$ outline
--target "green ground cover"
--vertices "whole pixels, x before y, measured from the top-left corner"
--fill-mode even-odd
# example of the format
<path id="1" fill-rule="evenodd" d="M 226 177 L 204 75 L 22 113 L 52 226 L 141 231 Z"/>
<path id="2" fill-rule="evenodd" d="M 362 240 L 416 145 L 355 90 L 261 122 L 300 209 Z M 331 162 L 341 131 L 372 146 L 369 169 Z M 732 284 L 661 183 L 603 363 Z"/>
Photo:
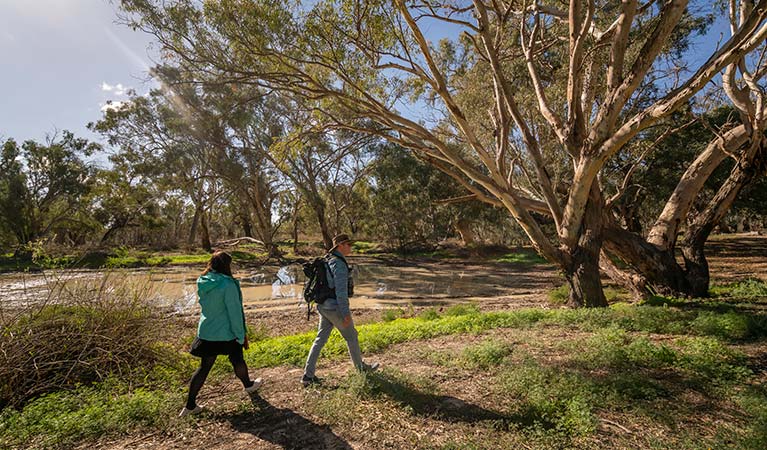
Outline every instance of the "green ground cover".
<path id="1" fill-rule="evenodd" d="M 455 353 L 430 352 L 429 358 L 411 357 L 454 368 L 456 378 L 486 376 L 499 410 L 475 410 L 454 405 L 446 409 L 440 383 L 451 382 L 389 369 L 378 375 L 351 375 L 336 389 L 322 389 L 308 396 L 307 408 L 340 427 L 372 408 L 392 415 L 426 417 L 433 413 L 455 415 L 477 414 L 488 429 L 502 432 L 495 443 L 466 434 L 439 448 L 502 448 L 523 439 L 539 448 L 588 447 L 605 415 L 648 427 L 682 427 L 677 436 L 647 436 L 641 446 L 696 448 L 700 446 L 738 448 L 763 448 L 767 443 L 767 392 L 758 368 L 740 347 L 758 348 L 767 338 L 767 298 L 756 297 L 732 303 L 730 296 L 704 302 L 658 298 L 644 305 L 617 304 L 605 309 L 528 309 L 482 312 L 475 307 L 461 305 L 444 311 L 426 310 L 419 317 L 399 318 L 358 326 L 361 347 L 365 353 L 384 353 L 393 346 L 415 341 L 425 342 L 451 335 L 480 336 L 480 342 L 463 344 L 457 340 Z M 172 430 L 191 426 L 191 421 L 174 418 L 195 362 L 182 352 L 175 363 L 156 367 L 141 380 L 110 379 L 38 397 L 19 409 L 6 408 L 0 415 L 0 447 L 20 447 L 31 441 L 36 447 L 60 447 L 105 435 L 116 435 L 143 430 Z M 268 337 L 264 330 L 255 331 L 246 358 L 252 368 L 302 365 L 315 333 Z M 518 330 L 503 333 L 508 336 L 537 333 L 521 351 L 507 340 L 482 336 L 495 330 Z M 346 347 L 336 330 L 323 351 L 323 358 L 346 358 Z M 725 426 L 711 423 L 718 408 L 726 408 L 738 418 Z M 231 376 L 229 364 L 221 357 L 209 383 Z M 703 428 L 688 427 L 687 419 L 707 422 Z M 338 408 L 351 402 L 356 405 L 349 409 Z M 702 401 L 708 410 L 695 409 Z"/>
<path id="2" fill-rule="evenodd" d="M 549 264 L 545 259 L 532 249 L 518 249 L 517 251 L 505 254 L 495 259 L 497 262 L 508 263 L 516 265 L 526 266 L 540 264 Z"/>
<path id="3" fill-rule="evenodd" d="M 0 271 L 22 271 L 48 269 L 74 269 L 83 268 L 87 269 L 157 267 L 179 265 L 205 265 L 210 258 L 210 253 L 176 253 L 118 248 L 107 252 L 92 252 L 81 255 L 47 256 L 41 257 L 15 257 L 11 254 L 0 255 Z M 253 263 L 266 260 L 268 256 L 261 250 L 240 249 L 231 251 L 234 261 L 242 263 Z"/>

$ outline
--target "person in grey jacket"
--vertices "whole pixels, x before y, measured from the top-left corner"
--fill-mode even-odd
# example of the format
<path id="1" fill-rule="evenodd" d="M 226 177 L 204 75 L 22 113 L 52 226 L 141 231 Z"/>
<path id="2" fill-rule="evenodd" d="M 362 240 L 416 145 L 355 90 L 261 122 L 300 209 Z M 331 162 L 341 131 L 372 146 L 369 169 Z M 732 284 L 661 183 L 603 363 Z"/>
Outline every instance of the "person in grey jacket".
<path id="1" fill-rule="evenodd" d="M 331 289 L 335 289 L 335 296 L 327 299 L 321 304 L 317 304 L 317 310 L 320 316 L 319 321 L 318 333 L 310 350 L 303 375 L 301 381 L 304 386 L 320 382 L 319 378 L 315 376 L 316 365 L 321 351 L 332 331 L 333 327 L 337 328 L 346 341 L 351 360 L 356 369 L 362 371 L 375 371 L 378 367 L 378 362 L 370 365 L 363 362 L 358 339 L 358 334 L 353 322 L 350 309 L 348 288 L 350 279 L 350 270 L 345 258 L 351 253 L 352 243 L 347 234 L 340 234 L 333 238 L 333 246 L 327 254 L 329 272 L 327 276 L 328 284 Z"/>

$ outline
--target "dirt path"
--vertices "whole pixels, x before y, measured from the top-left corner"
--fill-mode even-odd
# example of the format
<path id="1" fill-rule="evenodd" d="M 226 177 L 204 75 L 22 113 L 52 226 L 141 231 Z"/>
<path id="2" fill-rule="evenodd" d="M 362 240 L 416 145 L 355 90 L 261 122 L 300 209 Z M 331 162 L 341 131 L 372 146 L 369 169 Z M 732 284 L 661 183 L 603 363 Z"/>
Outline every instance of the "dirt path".
<path id="1" fill-rule="evenodd" d="M 147 449 L 304 449 L 519 448 L 530 448 L 525 432 L 532 426 L 527 419 L 514 413 L 517 399 L 499 391 L 499 368 L 464 367 L 456 363 L 465 348 L 489 341 L 510 346 L 509 365 L 518 365 L 530 357 L 546 365 L 568 371 L 566 360 L 571 352 L 562 342 L 574 342 L 589 336 L 588 332 L 555 326 L 529 329 L 496 329 L 485 333 L 443 337 L 394 345 L 384 352 L 367 356 L 368 360 L 382 362 L 380 381 L 383 393 L 377 396 L 349 397 L 351 364 L 345 358 L 320 362 L 317 373 L 326 379 L 321 387 L 304 389 L 298 381 L 302 369 L 285 366 L 256 371 L 266 382 L 259 395 L 249 398 L 232 378 L 218 385 L 204 387 L 198 400 L 211 411 L 193 420 L 194 425 L 169 435 L 158 434 L 104 441 L 86 447 L 90 449 L 115 450 L 124 448 Z M 689 417 L 665 424 L 615 411 L 597 411 L 597 428 L 595 433 L 570 443 L 567 448 L 647 448 L 649 439 L 660 437 L 670 443 L 680 426 L 700 430 L 700 438 L 716 431 L 721 420 L 742 420 L 726 401 L 702 397 L 693 390 L 659 402 L 685 403 L 685 408 L 701 408 Z M 757 344 L 743 345 L 740 350 L 763 359 L 766 351 Z M 668 342 L 669 336 L 648 336 L 657 342 Z M 669 410 L 679 406 L 668 403 Z M 464 448 L 467 442 L 478 443 Z"/>

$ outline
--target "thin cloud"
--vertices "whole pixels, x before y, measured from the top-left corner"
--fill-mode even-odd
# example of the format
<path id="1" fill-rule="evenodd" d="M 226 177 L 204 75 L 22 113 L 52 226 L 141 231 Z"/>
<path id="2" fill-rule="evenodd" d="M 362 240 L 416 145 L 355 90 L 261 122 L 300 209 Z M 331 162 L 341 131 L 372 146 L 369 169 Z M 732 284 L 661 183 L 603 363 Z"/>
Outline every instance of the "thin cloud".
<path id="1" fill-rule="evenodd" d="M 102 82 L 101 89 L 102 91 L 107 92 L 113 93 L 118 96 L 122 96 L 126 94 L 129 89 L 120 83 L 115 85 L 111 85 L 105 82 Z"/>

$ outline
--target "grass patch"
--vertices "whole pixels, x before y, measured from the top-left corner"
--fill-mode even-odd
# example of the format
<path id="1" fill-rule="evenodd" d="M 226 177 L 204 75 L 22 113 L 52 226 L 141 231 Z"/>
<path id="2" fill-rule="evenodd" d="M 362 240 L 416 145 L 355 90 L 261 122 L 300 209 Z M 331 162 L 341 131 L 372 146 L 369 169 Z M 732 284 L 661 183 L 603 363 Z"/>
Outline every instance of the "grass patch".
<path id="1" fill-rule="evenodd" d="M 594 435 L 600 417 L 622 417 L 621 421 L 630 428 L 649 432 L 641 438 L 645 443 L 633 442 L 632 446 L 643 448 L 764 448 L 767 399 L 763 388 L 755 389 L 748 384 L 754 378 L 744 356 L 728 347 L 716 337 L 683 336 L 673 340 L 659 343 L 651 341 L 647 335 L 626 332 L 615 326 L 597 331 L 593 336 L 563 342 L 560 346 L 565 351 L 556 358 L 518 355 L 512 360 L 504 362 L 497 378 L 499 391 L 511 397 L 511 408 L 507 413 L 525 425 L 532 441 L 545 436 L 552 440 L 566 440 L 564 447 L 578 447 L 576 440 Z M 731 409 L 734 401 L 740 409 L 725 423 L 718 423 L 712 427 L 706 426 L 722 408 Z M 671 436 L 649 431 L 653 429 L 673 430 Z"/>
<path id="2" fill-rule="evenodd" d="M 655 344 L 645 337 L 632 335 L 618 328 L 606 328 L 572 348 L 572 360 L 576 361 L 580 367 L 590 370 L 607 369 L 629 372 L 640 369 L 675 370 L 685 377 L 687 385 L 703 390 L 713 387 L 729 386 L 742 382 L 753 374 L 745 365 L 744 355 L 732 350 L 715 337 L 682 337 L 670 344 Z"/>
<path id="3" fill-rule="evenodd" d="M 714 297 L 727 297 L 747 299 L 752 299 L 762 297 L 767 297 L 767 283 L 762 280 L 754 278 L 726 284 L 712 284 L 709 289 L 709 293 Z"/>
<path id="4" fill-rule="evenodd" d="M 0 447 L 7 448 L 42 448 L 70 446 L 83 439 L 96 438 L 106 434 L 118 434 L 147 429 L 167 429 L 174 421 L 177 406 L 183 403 L 181 387 L 176 385 L 173 389 L 158 390 L 136 389 L 128 392 L 125 385 L 110 381 L 95 386 L 81 387 L 71 391 L 62 391 L 46 395 L 30 402 L 21 412 L 7 407 L 0 415 Z"/>
<path id="5" fill-rule="evenodd" d="M 497 262 L 506 263 L 524 266 L 543 264 L 549 264 L 546 260 L 535 251 L 528 249 L 522 249 L 511 253 L 504 254 L 495 260 Z"/>
<path id="6" fill-rule="evenodd" d="M 352 246 L 353 252 L 357 254 L 373 254 L 382 253 L 384 250 L 380 244 L 378 243 L 362 241 L 355 241 Z"/>
<path id="7" fill-rule="evenodd" d="M 398 343 L 460 333 L 478 333 L 496 328 L 518 328 L 531 327 L 538 323 L 578 327 L 589 332 L 611 327 L 631 331 L 677 335 L 688 335 L 711 336 L 733 341 L 763 338 L 767 335 L 767 317 L 763 314 L 732 313 L 729 320 L 702 326 L 694 326 L 711 312 L 664 307 L 617 304 L 609 308 L 589 309 L 560 309 L 554 310 L 526 309 L 457 315 L 440 315 L 436 310 L 426 309 L 419 318 L 400 318 L 387 322 L 358 325 L 360 346 L 364 352 L 378 352 Z M 303 334 L 268 338 L 252 345 L 245 357 L 249 365 L 255 367 L 269 367 L 287 364 L 300 366 L 305 362 L 306 354 L 315 336 L 315 331 Z M 322 353 L 323 357 L 338 357 L 347 354 L 345 343 L 338 332 L 334 330 Z M 734 319 L 744 324 L 743 328 L 734 328 L 728 325 Z"/>
<path id="8" fill-rule="evenodd" d="M 518 400 L 512 412 L 518 421 L 540 431 L 553 430 L 569 436 L 584 436 L 595 432 L 597 422 L 593 405 L 598 402 L 599 394 L 581 375 L 543 366 L 531 359 L 527 359 L 522 363 L 507 370 L 498 378 L 502 391 Z"/>
<path id="9" fill-rule="evenodd" d="M 435 308 L 429 308 L 424 310 L 417 316 L 422 320 L 429 321 L 438 319 L 440 317 L 439 314 Z"/>
<path id="10" fill-rule="evenodd" d="M 564 284 L 548 292 L 547 296 L 551 304 L 564 305 L 568 302 L 569 298 L 569 289 L 568 285 Z"/>
<path id="11" fill-rule="evenodd" d="M 480 309 L 477 305 L 469 304 L 470 305 L 462 304 L 450 306 L 446 309 L 443 314 L 445 316 L 459 316 L 472 314 L 476 314 L 480 313 Z"/>
<path id="12" fill-rule="evenodd" d="M 96 251 L 78 255 L 64 255 L 60 256 L 40 255 L 33 257 L 21 257 L 17 258 L 10 254 L 0 256 L 0 271 L 16 271 L 50 269 L 63 269 L 86 268 L 98 269 L 105 268 L 121 268 L 160 267 L 172 265 L 205 265 L 210 259 L 210 253 L 199 253 L 183 254 L 163 253 L 118 247 L 108 252 Z M 229 251 L 234 261 L 242 263 L 251 263 L 264 260 L 267 256 L 260 247 L 251 251 L 246 249 Z"/>
<path id="13" fill-rule="evenodd" d="M 420 257 L 434 259 L 454 259 L 462 257 L 448 249 L 435 249 L 437 250 L 425 251 L 401 251 L 397 253 L 410 257 Z"/>
<path id="14" fill-rule="evenodd" d="M 424 317 L 402 318 L 358 326 L 362 352 L 378 352 L 398 343 L 464 333 L 479 333 L 496 328 L 577 329 L 594 335 L 560 347 L 564 355 L 544 363 L 523 355 L 497 339 L 483 341 L 451 354 L 451 362 L 479 372 L 496 373 L 493 388 L 503 409 L 477 406 L 439 392 L 439 386 L 426 377 L 405 374 L 391 369 L 371 374 L 352 373 L 337 386 L 305 389 L 307 408 L 330 423 L 355 423 L 375 410 L 381 420 L 403 413 L 425 419 L 477 425 L 479 431 L 500 434 L 499 441 L 457 436 L 453 445 L 492 447 L 505 439 L 532 443 L 535 448 L 575 448 L 593 439 L 604 410 L 639 418 L 638 426 L 681 428 L 678 438 L 663 437 L 654 445 L 650 436 L 640 441 L 662 448 L 689 439 L 690 447 L 719 447 L 764 448 L 767 419 L 767 398 L 761 386 L 744 387 L 754 378 L 743 355 L 729 348 L 726 343 L 767 337 L 764 314 L 715 311 L 685 307 L 620 304 L 600 309 L 525 309 L 510 311 L 481 312 L 473 305 L 458 305 L 441 312 L 433 310 Z M 81 386 L 33 399 L 21 411 L 8 409 L 0 414 L 0 446 L 68 446 L 85 438 L 150 429 L 168 429 L 186 424 L 172 417 L 183 400 L 184 378 L 193 370 L 191 357 L 183 368 L 156 367 L 142 388 L 128 387 L 109 378 L 90 386 Z M 316 333 L 270 337 L 265 329 L 251 330 L 251 348 L 244 353 L 250 368 L 303 364 Z M 720 434 L 703 438 L 698 429 L 686 427 L 688 420 L 702 414 L 680 395 L 692 392 L 713 410 L 728 400 L 747 416 L 736 425 L 721 427 Z M 347 356 L 346 344 L 336 330 L 323 350 L 323 357 L 339 358 Z M 231 378 L 231 369 L 225 358 L 219 358 L 211 384 L 219 373 Z M 670 335 L 663 343 L 653 342 L 648 334 Z"/>
<path id="15" fill-rule="evenodd" d="M 485 370 L 492 367 L 500 365 L 503 361 L 511 352 L 511 348 L 508 344 L 492 340 L 487 340 L 479 344 L 469 346 L 463 349 L 460 359 L 465 367 L 481 369 Z"/>
<path id="16" fill-rule="evenodd" d="M 557 305 L 565 305 L 569 300 L 569 287 L 566 283 L 550 291 L 549 291 L 547 295 L 550 303 Z M 631 296 L 627 291 L 610 287 L 605 287 L 603 290 L 605 297 L 609 303 L 625 302 L 630 300 Z"/>
<path id="17" fill-rule="evenodd" d="M 730 296 L 735 297 L 747 298 L 762 297 L 767 297 L 767 283 L 758 279 L 748 279 L 734 284 L 731 289 Z"/>

